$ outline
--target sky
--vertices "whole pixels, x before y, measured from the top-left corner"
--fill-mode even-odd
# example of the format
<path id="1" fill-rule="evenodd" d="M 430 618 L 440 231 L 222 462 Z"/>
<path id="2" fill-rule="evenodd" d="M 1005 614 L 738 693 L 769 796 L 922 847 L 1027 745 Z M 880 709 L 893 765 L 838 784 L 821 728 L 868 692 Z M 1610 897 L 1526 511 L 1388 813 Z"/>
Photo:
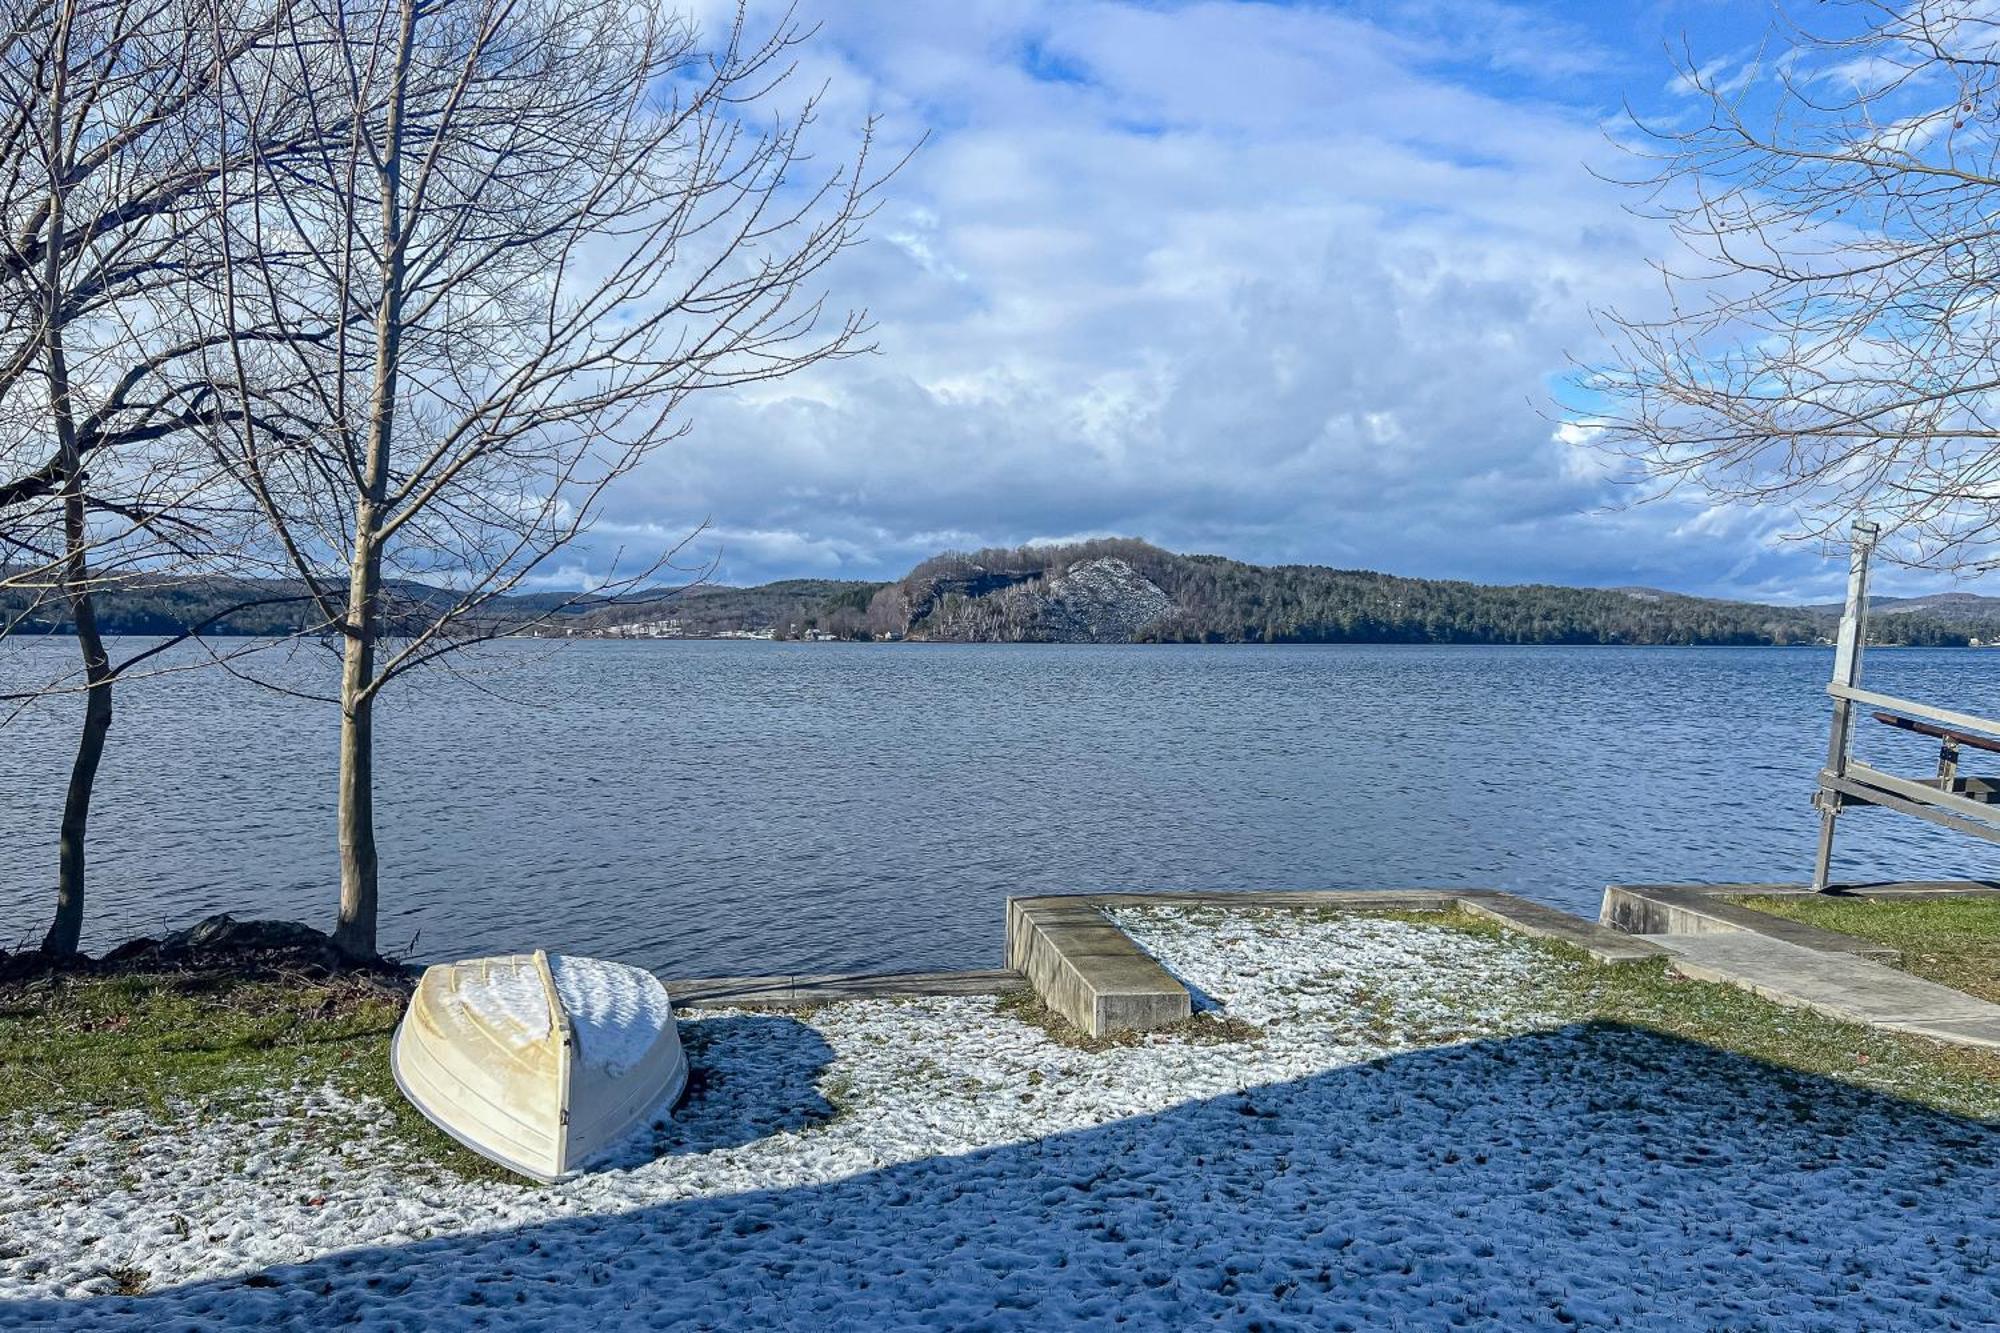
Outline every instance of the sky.
<path id="1" fill-rule="evenodd" d="M 1627 112 L 1662 121 L 1689 112 L 1675 57 L 1742 62 L 1767 34 L 1769 14 L 1752 0 L 1533 4 L 1486 0 L 1302 4 L 1101 0 L 800 0 L 799 18 L 818 25 L 788 92 L 825 88 L 818 131 L 830 162 L 872 114 L 886 153 L 922 145 L 887 190 L 866 242 L 825 272 L 830 300 L 870 311 L 876 351 L 778 383 L 697 402 L 690 433 L 613 495 L 594 541 L 643 551 L 708 522 L 698 547 L 728 584 L 792 577 L 893 579 L 936 551 L 1110 534 L 1142 537 L 1173 550 L 1493 582 L 1635 585 L 1770 601 L 1838 599 L 1845 563 L 1785 539 L 1787 514 L 1671 499 L 1647 503 L 1564 424 L 1560 398 L 1576 367 L 1603 358 L 1594 310 L 1655 308 L 1663 236 L 1603 174 L 1632 173 L 1617 143 Z M 1923 591 L 1943 584 L 1886 575 L 1882 591 Z M 701 0 L 700 21 L 724 24 L 734 4 Z M 753 29 L 783 13 L 761 0 L 750 7 Z"/>

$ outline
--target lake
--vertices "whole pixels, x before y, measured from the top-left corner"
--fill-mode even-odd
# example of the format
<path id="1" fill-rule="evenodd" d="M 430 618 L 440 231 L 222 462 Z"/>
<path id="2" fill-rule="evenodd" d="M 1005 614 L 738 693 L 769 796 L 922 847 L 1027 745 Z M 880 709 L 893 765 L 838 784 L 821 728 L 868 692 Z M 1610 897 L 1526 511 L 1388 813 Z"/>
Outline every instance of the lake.
<path id="1" fill-rule="evenodd" d="M 678 975 L 996 966 L 1007 894 L 1091 890 L 1461 886 L 1502 888 L 1594 917 L 1603 885 L 1614 881 L 1801 880 L 1809 874 L 1817 822 L 1809 800 L 1827 740 L 1829 649 L 881 645 L 594 641 L 497 644 L 465 660 L 467 680 L 437 673 L 391 686 L 381 705 L 378 796 L 384 948 L 422 960 L 539 947 L 619 957 Z M 87 950 L 226 911 L 330 924 L 338 890 L 333 810 L 337 712 L 209 670 L 135 681 L 121 692 L 93 827 Z M 39 941 L 52 895 L 55 836 L 79 699 L 43 703 L 0 731 L 0 948 Z M 1841 877 L 1990 876 L 1994 849 L 1904 817 L 1866 810 L 1843 817 Z M 1896 649 L 1870 654 L 1870 686 L 1971 711 L 2000 712 L 2000 652 Z M 1864 722 L 1864 752 L 1927 773 L 1935 747 Z M 257 668 L 297 689 L 331 685 L 331 655 L 314 647 Z M 0 682 L 26 680 L 74 651 L 48 640 L 0 656 Z"/>

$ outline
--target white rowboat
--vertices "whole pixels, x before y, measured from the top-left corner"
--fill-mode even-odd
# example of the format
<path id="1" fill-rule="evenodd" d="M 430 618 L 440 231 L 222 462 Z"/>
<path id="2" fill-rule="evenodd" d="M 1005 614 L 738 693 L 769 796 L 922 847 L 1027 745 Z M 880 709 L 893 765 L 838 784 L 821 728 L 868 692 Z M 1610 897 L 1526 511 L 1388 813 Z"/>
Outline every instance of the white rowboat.
<path id="1" fill-rule="evenodd" d="M 635 1130 L 650 1114 L 665 1113 L 686 1085 L 687 1069 L 665 987 L 651 974 L 621 963 L 535 952 L 431 966 L 423 975 L 392 1042 L 391 1065 L 398 1088 L 420 1112 L 464 1145 L 519 1174 L 550 1183 L 581 1167 Z"/>

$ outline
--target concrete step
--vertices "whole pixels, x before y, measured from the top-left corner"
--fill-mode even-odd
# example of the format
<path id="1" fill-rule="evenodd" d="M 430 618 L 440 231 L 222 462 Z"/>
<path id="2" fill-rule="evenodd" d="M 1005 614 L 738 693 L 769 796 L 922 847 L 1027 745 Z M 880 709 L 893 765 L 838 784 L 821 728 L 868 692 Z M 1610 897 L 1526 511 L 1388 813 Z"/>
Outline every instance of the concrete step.
<path id="1" fill-rule="evenodd" d="M 1094 1038 L 1119 1032 L 1155 1030 L 1189 1018 L 1193 1010 L 1189 991 L 1086 898 L 1077 895 L 1008 899 L 1006 953 L 1008 963 L 1028 978 L 1044 1002 Z"/>
<path id="2" fill-rule="evenodd" d="M 1745 930 L 1694 934 L 1658 934 L 1642 936 L 1674 956 L 1673 970 L 1689 979 L 1732 984 L 1775 1002 L 1808 1008 L 1834 1019 L 1920 1035 L 1961 1045 L 2000 1050 L 2000 1007 L 1852 953 L 1829 953 Z"/>

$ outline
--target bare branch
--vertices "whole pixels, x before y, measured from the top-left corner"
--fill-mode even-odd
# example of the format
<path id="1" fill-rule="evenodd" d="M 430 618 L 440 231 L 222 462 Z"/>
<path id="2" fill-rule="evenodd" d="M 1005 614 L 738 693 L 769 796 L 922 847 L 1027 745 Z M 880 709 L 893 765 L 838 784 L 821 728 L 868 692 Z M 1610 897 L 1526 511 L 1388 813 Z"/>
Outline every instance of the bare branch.
<path id="1" fill-rule="evenodd" d="M 1564 410 L 1656 497 L 1689 491 L 1715 501 L 1781 507 L 1796 539 L 1829 538 L 1864 512 L 1886 525 L 1888 553 L 1908 563 L 1977 573 L 2000 563 L 2000 153 L 2000 28 L 1978 0 L 1840 0 L 1815 7 L 1815 28 L 1787 21 L 1783 49 L 1724 73 L 1685 60 L 1680 80 L 1706 113 L 1690 128 L 1636 128 L 1638 210 L 1668 223 L 1680 251 L 1662 266 L 1663 313 L 1606 312 L 1600 321 L 1617 352 L 1608 364 L 1582 368 Z"/>

